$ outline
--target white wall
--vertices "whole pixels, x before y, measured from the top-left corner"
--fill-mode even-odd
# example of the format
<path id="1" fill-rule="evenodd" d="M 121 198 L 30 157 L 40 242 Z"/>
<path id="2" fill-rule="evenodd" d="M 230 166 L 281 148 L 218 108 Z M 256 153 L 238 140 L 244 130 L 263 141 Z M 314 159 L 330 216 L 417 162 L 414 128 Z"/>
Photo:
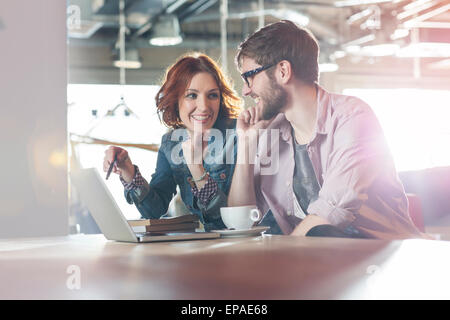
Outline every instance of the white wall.
<path id="1" fill-rule="evenodd" d="M 0 238 L 32 236 L 46 236 L 63 235 L 68 233 L 67 183 L 67 154 L 66 49 L 66 2 L 59 0 L 13 0 L 15 1 L 0 1 L 0 151 Z"/>

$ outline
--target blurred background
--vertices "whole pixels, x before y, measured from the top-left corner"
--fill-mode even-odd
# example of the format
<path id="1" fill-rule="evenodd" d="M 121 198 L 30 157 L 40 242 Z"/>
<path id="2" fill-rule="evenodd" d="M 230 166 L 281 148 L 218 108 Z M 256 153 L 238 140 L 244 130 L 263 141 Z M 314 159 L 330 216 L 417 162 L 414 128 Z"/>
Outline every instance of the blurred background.
<path id="1" fill-rule="evenodd" d="M 168 130 L 158 121 L 154 98 L 167 68 L 181 55 L 190 51 L 204 52 L 217 60 L 230 77 L 239 95 L 243 84 L 234 63 L 236 48 L 247 36 L 266 24 L 283 19 L 289 19 L 311 30 L 320 43 L 320 84 L 330 91 L 358 96 L 372 106 L 383 128 L 401 179 L 410 198 L 417 226 L 432 233 L 440 233 L 444 239 L 450 233 L 450 3 L 446 0 L 322 0 L 318 1 L 208 0 L 98 0 L 38 1 L 33 4 L 20 0 L 0 4 L 0 35 L 8 44 L 1 54 L 7 53 L 0 63 L 10 79 L 2 79 L 2 94 L 10 104 L 18 105 L 17 95 L 24 95 L 29 97 L 19 105 L 16 117 L 4 117 L 3 136 L 24 130 L 10 127 L 13 120 L 22 121 L 21 116 L 29 114 L 30 99 L 47 115 L 40 128 L 45 132 L 57 122 L 61 125 L 49 136 L 61 138 L 56 142 L 48 142 L 51 157 L 39 162 L 30 150 L 44 140 L 35 136 L 38 116 L 34 117 L 25 136 L 33 136 L 36 140 L 31 144 L 24 138 L 26 149 L 16 151 L 26 159 L 21 168 L 35 168 L 24 175 L 24 186 L 42 185 L 40 175 L 28 177 L 38 166 L 50 166 L 46 179 L 54 169 L 61 178 L 45 191 L 53 205 L 44 204 L 43 211 L 57 210 L 69 212 L 67 217 L 49 215 L 48 222 L 60 219 L 54 233 L 58 235 L 66 224 L 70 233 L 89 233 L 98 231 L 87 210 L 78 200 L 76 192 L 65 179 L 64 172 L 76 166 L 101 168 L 104 151 L 110 144 L 123 145 L 148 181 L 156 165 L 156 152 L 161 136 Z M 2 187 L 5 218 L 0 222 L 18 224 L 14 232 L 0 229 L 0 236 L 39 235 L 36 226 L 23 227 L 23 219 L 17 219 L 17 215 L 29 218 L 33 209 L 43 207 L 37 196 L 30 197 L 31 205 L 17 205 L 22 199 L 12 202 L 13 192 L 21 186 Z M 108 187 L 128 219 L 139 218 L 137 210 L 125 202 L 121 183 L 115 178 L 107 181 Z M 29 68 L 12 63 L 18 56 L 29 63 Z M 46 76 L 27 82 L 22 81 L 36 72 Z M 2 173 L 4 182 L 14 180 L 14 172 Z M 63 194 L 54 190 L 67 189 L 71 200 L 62 201 Z M 15 90 L 16 86 L 34 91 L 34 100 L 24 91 Z M 31 193 L 44 192 L 38 187 L 31 187 Z M 43 83 L 41 79 L 53 79 L 42 89 Z M 2 164 L 12 166 L 8 159 L 3 159 Z M 252 104 L 251 100 L 245 100 L 245 108 Z M 49 103 L 49 97 L 60 99 Z M 13 85 L 10 78 L 17 78 Z"/>

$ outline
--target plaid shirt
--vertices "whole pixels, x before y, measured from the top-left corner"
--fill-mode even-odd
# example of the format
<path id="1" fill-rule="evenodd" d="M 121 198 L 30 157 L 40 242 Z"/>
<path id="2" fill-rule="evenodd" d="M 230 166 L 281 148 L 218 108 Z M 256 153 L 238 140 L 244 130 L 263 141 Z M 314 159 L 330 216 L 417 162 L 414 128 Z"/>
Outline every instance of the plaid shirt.
<path id="1" fill-rule="evenodd" d="M 199 190 L 198 190 L 194 182 L 193 184 L 192 182 L 191 191 L 196 198 L 204 205 L 207 205 L 212 198 L 217 194 L 218 190 L 218 186 L 217 182 L 208 175 L 208 180 L 204 186 Z M 137 189 L 142 186 L 146 183 L 146 181 L 141 174 L 138 167 L 135 164 L 135 175 L 132 181 L 128 183 L 120 176 L 120 180 L 126 190 L 133 190 Z"/>
<path id="2" fill-rule="evenodd" d="M 126 190 L 134 190 L 142 186 L 146 183 L 146 181 L 141 174 L 138 167 L 135 165 L 134 164 L 135 170 L 135 175 L 133 179 L 130 183 L 127 183 L 120 175 L 120 180 Z"/>
<path id="3" fill-rule="evenodd" d="M 191 187 L 192 194 L 196 197 L 197 197 L 200 202 L 204 205 L 208 204 L 211 198 L 216 195 L 218 190 L 218 186 L 215 180 L 208 175 L 207 174 L 208 179 L 205 185 L 199 190 L 197 188 L 194 182 Z"/>

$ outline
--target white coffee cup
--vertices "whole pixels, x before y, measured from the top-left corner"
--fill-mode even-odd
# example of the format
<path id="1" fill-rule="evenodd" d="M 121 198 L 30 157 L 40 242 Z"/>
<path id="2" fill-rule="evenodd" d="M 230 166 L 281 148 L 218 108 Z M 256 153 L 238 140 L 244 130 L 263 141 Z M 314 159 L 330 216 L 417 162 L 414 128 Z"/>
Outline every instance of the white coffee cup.
<path id="1" fill-rule="evenodd" d="M 250 229 L 255 223 L 261 219 L 261 214 L 259 210 L 254 206 L 240 206 L 238 207 L 224 207 L 220 208 L 221 216 L 224 223 L 227 228 L 232 229 L 241 230 L 246 229 Z"/>

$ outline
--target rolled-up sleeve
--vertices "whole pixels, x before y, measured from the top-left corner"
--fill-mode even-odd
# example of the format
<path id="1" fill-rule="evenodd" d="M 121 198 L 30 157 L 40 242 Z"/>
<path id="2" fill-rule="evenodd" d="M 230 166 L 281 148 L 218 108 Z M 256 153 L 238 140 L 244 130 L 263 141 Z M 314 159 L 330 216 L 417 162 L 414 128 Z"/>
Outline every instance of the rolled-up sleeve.
<path id="1" fill-rule="evenodd" d="M 206 184 L 199 190 L 195 184 L 195 183 L 191 185 L 191 191 L 193 194 L 198 200 L 202 205 L 207 205 L 211 198 L 215 196 L 216 195 L 218 190 L 218 186 L 215 180 L 213 179 L 208 175 Z"/>

